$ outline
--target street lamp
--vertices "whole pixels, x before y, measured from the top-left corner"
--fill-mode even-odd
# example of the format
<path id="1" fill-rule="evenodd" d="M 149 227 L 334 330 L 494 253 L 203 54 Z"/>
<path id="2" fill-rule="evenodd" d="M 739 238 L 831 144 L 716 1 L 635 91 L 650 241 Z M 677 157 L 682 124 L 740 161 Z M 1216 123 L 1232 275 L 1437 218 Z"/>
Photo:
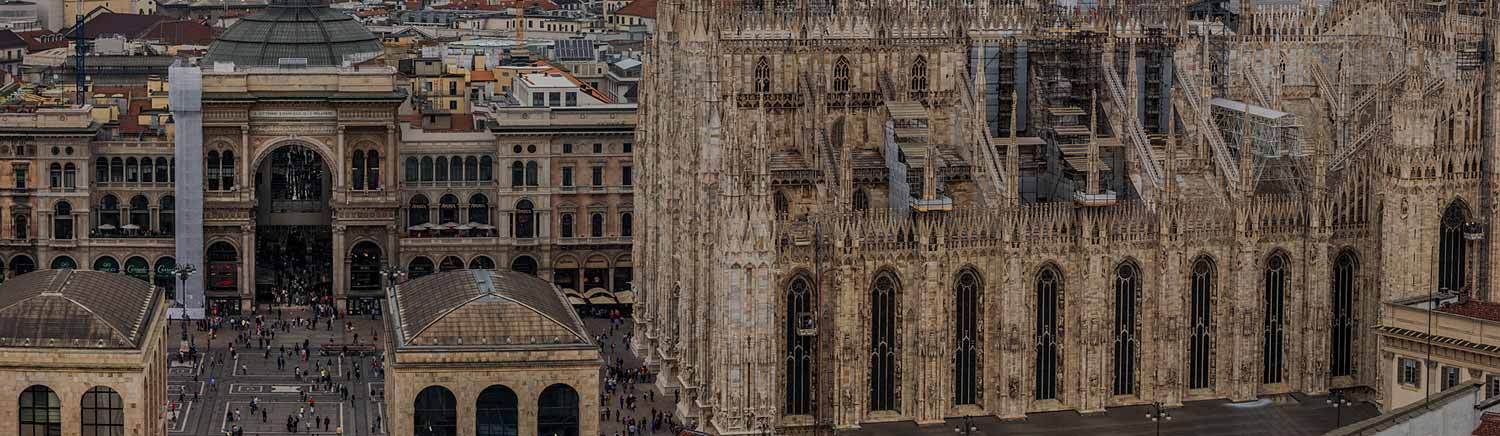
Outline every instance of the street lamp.
<path id="1" fill-rule="evenodd" d="M 180 300 L 185 300 L 188 296 L 185 289 L 185 283 L 187 279 L 197 272 L 192 264 L 175 265 L 172 273 L 179 281 L 180 285 L 177 291 Z M 190 317 L 185 303 L 178 303 L 183 305 L 182 315 L 183 319 L 182 332 L 182 339 L 185 343 L 189 340 L 188 325 L 190 321 Z"/>
<path id="2" fill-rule="evenodd" d="M 1344 391 L 1342 390 L 1331 390 L 1325 402 L 1335 408 L 1336 412 L 1336 428 L 1342 427 L 1342 420 L 1341 416 L 1343 408 L 1351 407 L 1354 404 L 1348 400 Z"/>
<path id="3" fill-rule="evenodd" d="M 967 436 L 971 436 L 973 433 L 978 431 L 977 426 L 973 424 L 973 417 L 965 415 L 962 419 L 960 426 L 954 428 L 955 433 Z"/>
<path id="4" fill-rule="evenodd" d="M 1150 406 L 1151 410 L 1146 415 L 1156 426 L 1156 435 L 1160 436 L 1161 432 L 1161 426 L 1164 421 L 1170 421 L 1172 418 L 1170 414 L 1165 409 L 1161 402 L 1153 402 Z"/>

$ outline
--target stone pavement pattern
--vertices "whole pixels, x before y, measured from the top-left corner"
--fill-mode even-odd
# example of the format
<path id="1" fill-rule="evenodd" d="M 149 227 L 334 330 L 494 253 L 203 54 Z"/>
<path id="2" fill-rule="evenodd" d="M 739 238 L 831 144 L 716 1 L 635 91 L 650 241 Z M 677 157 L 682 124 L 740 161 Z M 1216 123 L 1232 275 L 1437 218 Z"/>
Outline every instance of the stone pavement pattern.
<path id="1" fill-rule="evenodd" d="M 293 375 L 294 367 L 315 368 L 314 362 L 303 362 L 293 354 L 294 344 L 310 341 L 313 351 L 333 340 L 334 347 L 354 342 L 356 332 L 359 342 L 368 345 L 373 342 L 371 335 L 383 333 L 383 323 L 365 316 L 334 320 L 331 329 L 322 321 L 315 330 L 293 327 L 286 331 L 279 331 L 269 347 L 269 357 L 253 338 L 249 345 L 237 344 L 238 358 L 232 357 L 228 350 L 238 331 L 226 328 L 211 341 L 208 333 L 188 328 L 194 342 L 205 356 L 197 365 L 173 362 L 169 373 L 168 392 L 170 402 L 183 399 L 178 422 L 169 425 L 171 434 L 196 435 L 222 435 L 234 425 L 240 425 L 248 436 L 293 434 L 286 429 L 286 418 L 307 405 L 300 391 L 306 391 L 315 404 L 318 420 L 329 419 L 327 430 L 320 426 L 310 432 L 300 427 L 295 434 L 333 435 L 342 424 L 345 435 L 385 435 L 384 430 L 372 431 L 377 415 L 383 422 L 384 406 L 378 394 L 383 393 L 383 382 L 371 369 L 372 357 L 319 356 L 316 351 L 310 356 L 329 368 L 332 381 L 349 389 L 350 399 L 342 399 L 338 391 L 318 386 L 309 376 L 298 382 Z M 304 309 L 282 308 L 282 319 L 310 318 L 311 312 Z M 169 333 L 173 354 L 181 335 L 182 322 L 173 321 Z M 267 413 L 250 416 L 249 403 L 256 398 Z M 286 348 L 286 367 L 277 369 L 277 358 L 282 346 Z M 230 423 L 226 414 L 240 410 L 242 419 Z M 355 365 L 362 367 L 359 380 L 353 379 Z M 353 331 L 345 331 L 344 321 L 353 323 Z M 273 311 L 266 320 L 277 320 Z"/>

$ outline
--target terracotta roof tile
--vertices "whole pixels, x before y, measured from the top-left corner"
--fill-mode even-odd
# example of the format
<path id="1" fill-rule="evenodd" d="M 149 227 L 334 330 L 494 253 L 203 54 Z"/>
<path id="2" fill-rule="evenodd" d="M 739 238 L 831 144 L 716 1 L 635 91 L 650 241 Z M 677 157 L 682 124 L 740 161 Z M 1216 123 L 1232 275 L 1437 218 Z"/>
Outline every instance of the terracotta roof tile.
<path id="1" fill-rule="evenodd" d="M 616 11 L 615 14 L 641 17 L 655 19 L 658 0 L 634 0 L 634 1 Z"/>

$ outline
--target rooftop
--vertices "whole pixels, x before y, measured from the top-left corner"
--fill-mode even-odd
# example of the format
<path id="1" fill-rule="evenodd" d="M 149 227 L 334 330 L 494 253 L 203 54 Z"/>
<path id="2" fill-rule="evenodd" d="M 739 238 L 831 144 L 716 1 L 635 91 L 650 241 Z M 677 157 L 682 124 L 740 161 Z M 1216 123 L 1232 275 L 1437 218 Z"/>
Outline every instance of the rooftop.
<path id="1" fill-rule="evenodd" d="M 1461 302 L 1451 303 L 1441 305 L 1438 310 L 1442 312 L 1495 322 L 1500 322 L 1500 304 L 1488 302 L 1484 302 L 1470 299 L 1471 300 Z"/>
<path id="2" fill-rule="evenodd" d="M 520 78 L 526 82 L 529 86 L 540 88 L 561 88 L 574 87 L 575 83 L 560 74 L 533 73 L 520 74 Z"/>
<path id="3" fill-rule="evenodd" d="M 85 349 L 134 349 L 142 345 L 158 302 L 162 297 L 159 290 L 145 281 L 119 274 L 90 271 L 60 270 L 43 270 L 17 276 L 0 284 L 0 347 L 80 348 Z"/>
<path id="4" fill-rule="evenodd" d="M 634 16 L 648 18 L 656 18 L 656 13 L 658 0 L 635 0 L 616 11 L 616 14 L 621 15 Z"/>
<path id="5" fill-rule="evenodd" d="M 512 271 L 458 270 L 431 275 L 409 281 L 398 286 L 391 300 L 395 316 L 397 348 L 429 347 L 500 348 L 516 347 L 579 346 L 591 347 L 588 333 L 572 307 L 565 302 L 562 292 L 550 283 L 533 276 Z"/>
<path id="6" fill-rule="evenodd" d="M 278 66 L 283 59 L 305 59 L 306 65 L 321 66 L 338 66 L 346 62 L 359 63 L 383 54 L 384 49 L 378 38 L 352 17 L 327 7 L 326 0 L 272 0 L 270 9 L 241 18 L 221 34 L 209 47 L 204 63 L 230 62 L 240 65 Z"/>

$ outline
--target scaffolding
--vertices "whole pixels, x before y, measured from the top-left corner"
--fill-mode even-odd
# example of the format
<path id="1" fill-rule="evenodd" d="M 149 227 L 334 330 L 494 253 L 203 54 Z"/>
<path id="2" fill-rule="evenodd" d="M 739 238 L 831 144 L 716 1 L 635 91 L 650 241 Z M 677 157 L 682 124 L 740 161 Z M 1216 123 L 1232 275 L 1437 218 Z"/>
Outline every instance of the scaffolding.
<path id="1" fill-rule="evenodd" d="M 1243 102 L 1215 97 L 1211 102 L 1213 120 L 1229 147 L 1231 155 L 1236 159 L 1242 159 L 1243 153 L 1249 152 L 1254 163 L 1252 179 L 1258 191 L 1273 192 L 1293 192 L 1301 190 L 1305 183 L 1307 150 L 1304 146 L 1302 126 L 1296 115 Z"/>

